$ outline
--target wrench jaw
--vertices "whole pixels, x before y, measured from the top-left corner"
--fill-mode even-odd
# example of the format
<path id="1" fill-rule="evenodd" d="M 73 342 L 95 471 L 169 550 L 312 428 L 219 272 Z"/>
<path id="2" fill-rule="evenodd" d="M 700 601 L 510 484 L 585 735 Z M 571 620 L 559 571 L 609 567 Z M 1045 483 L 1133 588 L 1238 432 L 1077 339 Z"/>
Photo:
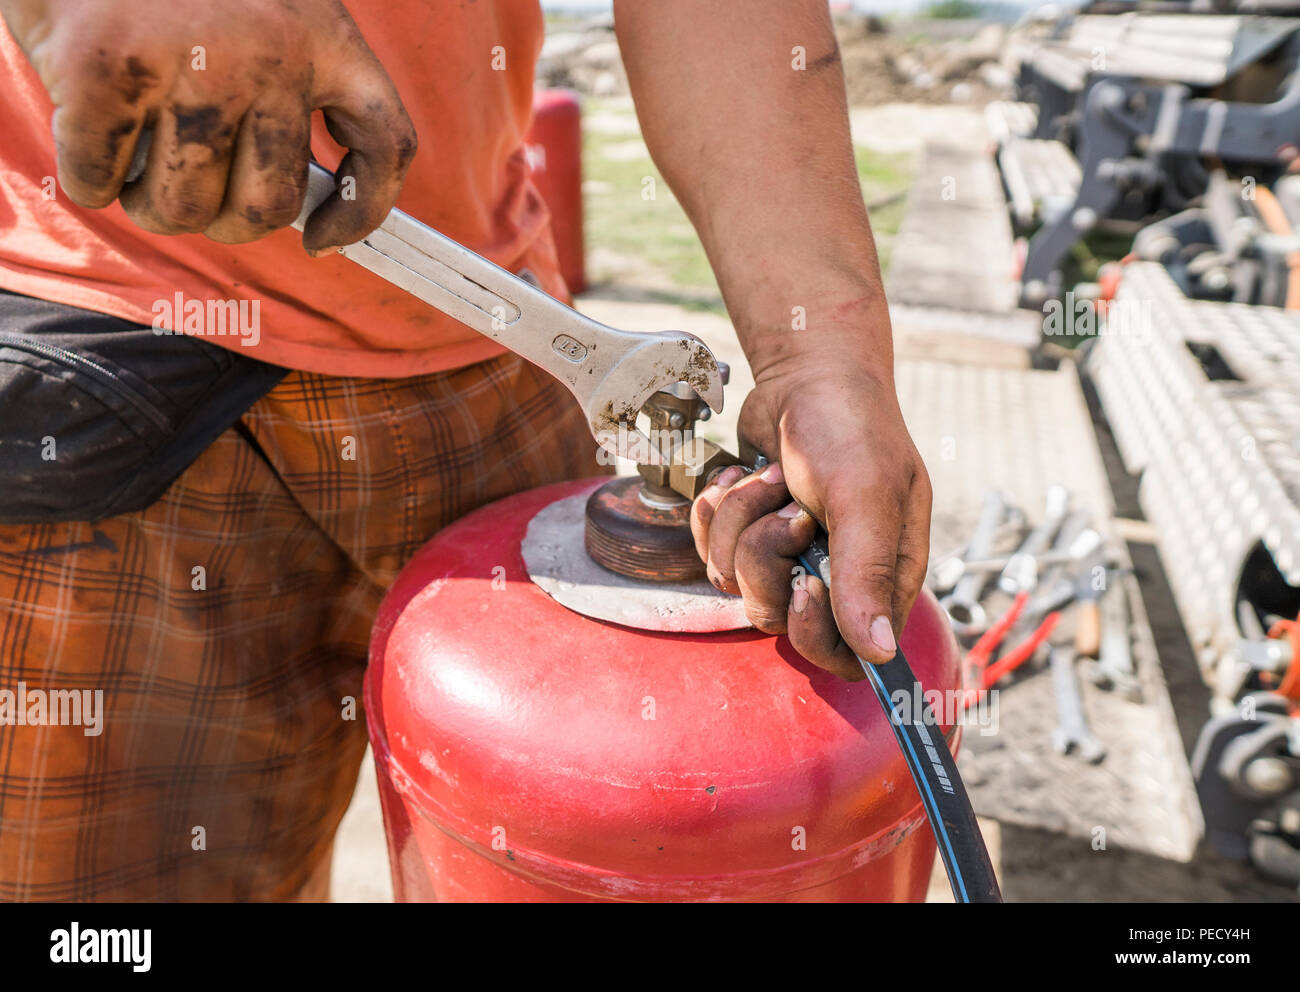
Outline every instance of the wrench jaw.
<path id="1" fill-rule="evenodd" d="M 698 339 L 680 332 L 632 335 L 620 333 L 612 349 L 602 346 L 596 355 L 612 359 L 604 376 L 574 390 L 588 414 L 592 432 L 604 452 L 637 462 L 637 475 L 613 479 L 592 493 L 586 506 L 584 544 L 590 559 L 611 571 L 640 581 L 687 582 L 704 578 L 704 567 L 696 551 L 690 523 L 693 478 L 681 487 L 673 482 L 679 473 L 704 472 L 722 460 L 735 461 L 715 445 L 701 457 L 694 425 L 707 414 L 703 404 L 720 411 L 727 371 Z"/>
<path id="2" fill-rule="evenodd" d="M 593 437 L 607 453 L 643 464 L 661 464 L 663 457 L 659 447 L 637 424 L 638 415 L 652 395 L 685 381 L 715 413 L 723 409 L 723 379 L 716 359 L 704 343 L 686 332 L 666 331 L 642 335 L 647 340 L 622 356 L 596 387 L 588 392 L 583 403 Z"/>

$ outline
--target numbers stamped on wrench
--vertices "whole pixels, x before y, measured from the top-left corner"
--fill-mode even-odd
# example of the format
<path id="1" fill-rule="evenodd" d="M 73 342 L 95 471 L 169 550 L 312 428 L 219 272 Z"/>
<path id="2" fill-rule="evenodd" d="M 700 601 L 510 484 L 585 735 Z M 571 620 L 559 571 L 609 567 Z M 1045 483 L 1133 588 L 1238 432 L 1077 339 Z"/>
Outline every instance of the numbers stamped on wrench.
<path id="1" fill-rule="evenodd" d="M 586 359 L 588 352 L 586 347 L 574 338 L 566 334 L 560 334 L 553 339 L 552 347 L 559 355 L 575 364 L 580 364 Z"/>

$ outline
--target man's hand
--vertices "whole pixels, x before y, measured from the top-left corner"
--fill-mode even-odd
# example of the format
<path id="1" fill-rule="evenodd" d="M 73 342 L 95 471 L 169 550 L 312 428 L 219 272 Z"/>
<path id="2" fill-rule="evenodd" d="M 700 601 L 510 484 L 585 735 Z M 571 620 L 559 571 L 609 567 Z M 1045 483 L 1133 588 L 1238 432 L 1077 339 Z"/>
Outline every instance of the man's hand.
<path id="1" fill-rule="evenodd" d="M 788 630 L 793 645 L 811 661 L 847 677 L 862 677 L 849 648 L 871 662 L 887 661 L 922 581 L 928 552 L 930 489 L 924 468 L 903 424 L 894 390 L 891 332 L 873 241 L 855 167 L 839 53 L 826 0 L 753 0 L 742 8 L 693 0 L 615 0 L 616 26 L 644 135 L 655 161 L 699 231 L 758 384 L 741 411 L 740 437 L 777 464 L 760 476 L 736 482 L 736 472 L 697 500 L 693 520 L 697 543 L 716 584 L 744 595 L 749 616 L 761 630 Z M 813 576 L 792 592 L 790 574 L 796 556 L 814 535 L 810 511 L 827 527 L 834 579 L 829 596 L 843 641 L 837 635 L 824 585 Z"/>
<path id="2" fill-rule="evenodd" d="M 60 184 L 74 202 L 90 209 L 107 206 L 119 197 L 130 218 L 150 232 L 169 234 L 202 232 L 218 242 L 249 242 L 294 221 L 306 192 L 311 113 L 322 108 L 332 137 L 349 150 L 337 171 L 354 179 L 355 199 L 344 199 L 337 193 L 313 213 L 304 233 L 304 246 L 317 253 L 354 242 L 378 226 L 393 205 L 416 148 L 416 134 L 394 87 L 339 0 L 296 0 L 295 4 L 248 0 L 130 0 L 0 0 L 0 11 L 49 92 L 56 109 L 53 120 Z M 138 142 L 146 131 L 153 133 L 146 168 L 137 181 L 125 182 Z"/>
<path id="3" fill-rule="evenodd" d="M 865 677 L 850 645 L 868 662 L 885 662 L 894 656 L 897 636 L 923 583 L 927 563 L 931 495 L 927 472 L 904 426 L 891 383 L 874 380 L 869 370 L 857 368 L 832 354 L 816 360 L 801 359 L 761 376 L 741 411 L 740 437 L 774 461 L 763 472 L 745 478 L 737 468 L 722 476 L 694 503 L 692 521 L 697 547 L 716 587 L 743 595 L 748 619 L 766 633 L 787 633 L 794 648 L 811 662 L 850 680 Z M 817 525 L 809 512 L 828 526 L 833 583 L 830 592 L 817 576 L 793 574 L 797 556 L 812 540 Z"/>

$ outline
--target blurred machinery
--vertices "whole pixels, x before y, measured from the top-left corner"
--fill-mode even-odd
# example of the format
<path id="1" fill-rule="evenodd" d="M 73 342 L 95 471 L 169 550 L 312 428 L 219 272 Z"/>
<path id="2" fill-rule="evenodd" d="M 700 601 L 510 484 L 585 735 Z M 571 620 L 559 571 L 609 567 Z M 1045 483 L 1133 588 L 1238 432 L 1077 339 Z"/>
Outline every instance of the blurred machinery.
<path id="1" fill-rule="evenodd" d="M 1024 35 L 1012 55 L 1018 63 L 1017 102 L 992 104 L 987 111 L 1015 224 L 1022 233 L 1032 233 L 1023 267 L 1022 303 L 1034 309 L 1062 290 L 1062 268 L 1076 242 L 1099 226 L 1130 223 L 1184 208 L 1206 191 L 1210 163 L 1221 163 L 1234 176 L 1249 177 L 1254 187 L 1270 185 L 1300 154 L 1300 76 L 1294 72 L 1300 51 L 1300 17 L 1261 15 L 1259 5 L 1228 2 L 1213 4 L 1214 13 L 1186 13 L 1197 5 L 1162 2 L 1148 10 L 1137 7 L 1121 13 L 1085 13 L 1058 21 L 1044 36 Z"/>
<path id="2" fill-rule="evenodd" d="M 1141 507 L 1154 526 L 1175 599 L 1212 696 L 1211 714 L 1191 759 L 1210 839 L 1223 854 L 1251 861 L 1262 873 L 1290 885 L 1300 882 L 1300 524 L 1300 174 L 1300 2 L 1108 3 L 1021 33 L 1017 44 L 1017 101 L 990 105 L 987 112 L 1013 228 L 1028 241 L 1021 270 L 1020 303 L 1026 309 L 1090 314 L 1084 370 L 1094 383 L 1127 470 L 1139 477 Z M 1133 237 L 1132 253 L 1094 286 L 1069 288 L 1070 255 L 1079 241 L 1098 229 Z"/>
<path id="3" fill-rule="evenodd" d="M 1300 312 L 1265 305 L 1200 300 L 1186 295 L 1178 283 L 1187 259 L 1171 249 L 1162 254 L 1172 262 L 1134 261 L 1126 266 L 1108 317 L 1125 307 L 1131 316 L 1105 324 L 1089 351 L 1086 368 L 1095 384 L 1127 469 L 1140 478 L 1139 497 L 1146 516 L 1156 525 L 1162 558 L 1186 629 L 1212 693 L 1212 715 L 1192 760 L 1209 834 L 1223 853 L 1252 858 L 1265 873 L 1291 884 L 1300 883 L 1300 718 L 1300 651 L 1292 650 L 1291 626 L 1300 610 Z M 1233 760 L 1226 748 L 1232 738 L 1251 739 L 1264 728 L 1275 746 L 1257 756 L 1265 765 Z M 1241 830 L 1278 804 L 1292 812 L 1274 811 L 1266 865 Z M 1270 777 L 1255 781 L 1266 766 Z"/>

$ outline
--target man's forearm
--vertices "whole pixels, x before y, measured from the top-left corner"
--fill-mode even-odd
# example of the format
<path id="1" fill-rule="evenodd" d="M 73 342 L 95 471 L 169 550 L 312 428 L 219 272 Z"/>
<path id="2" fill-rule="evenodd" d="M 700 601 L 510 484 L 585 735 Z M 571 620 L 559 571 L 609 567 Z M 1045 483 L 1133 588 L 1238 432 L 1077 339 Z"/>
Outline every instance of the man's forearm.
<path id="1" fill-rule="evenodd" d="M 615 0 L 616 25 L 642 129 L 652 156 L 699 231 L 752 365 L 758 375 L 813 347 L 837 351 L 843 360 L 857 360 L 885 380 L 892 377 L 892 353 L 877 259 L 855 169 L 839 53 L 825 0 L 765 0 L 741 4 L 676 0 Z M 792 329 L 801 312 L 800 307 L 809 335 Z"/>

